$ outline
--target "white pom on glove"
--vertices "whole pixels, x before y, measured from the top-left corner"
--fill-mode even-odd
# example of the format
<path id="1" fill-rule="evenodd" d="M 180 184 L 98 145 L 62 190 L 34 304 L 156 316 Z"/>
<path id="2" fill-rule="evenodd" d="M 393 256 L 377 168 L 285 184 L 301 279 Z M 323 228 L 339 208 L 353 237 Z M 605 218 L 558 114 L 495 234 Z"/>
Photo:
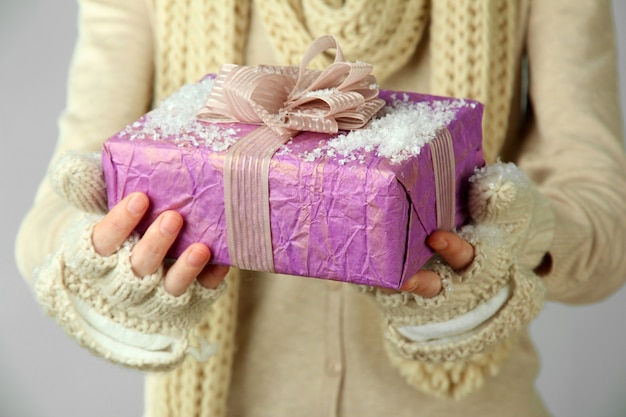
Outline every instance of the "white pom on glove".
<path id="1" fill-rule="evenodd" d="M 542 281 L 530 269 L 539 264 L 547 248 L 533 248 L 534 236 L 541 235 L 541 242 L 550 241 L 544 237 L 552 233 L 553 216 L 548 202 L 536 189 L 526 175 L 513 164 L 498 163 L 478 170 L 470 180 L 469 205 L 471 223 L 461 228 L 457 233 L 474 246 L 475 258 L 467 268 L 456 272 L 439 259 L 433 258 L 425 268 L 436 272 L 451 285 L 432 299 L 405 292 L 390 294 L 375 288 L 364 288 L 381 309 L 385 318 L 384 335 L 390 360 L 413 386 L 425 392 L 442 397 L 460 398 L 482 386 L 486 378 L 497 373 L 510 352 L 518 335 L 542 308 L 545 289 Z"/>
<path id="2" fill-rule="evenodd" d="M 93 227 L 103 218 L 107 208 L 102 168 L 97 155 L 80 155 L 75 153 L 66 155 L 55 164 L 50 174 L 54 189 L 72 204 L 87 213 L 65 235 L 59 248 L 36 273 L 36 295 L 46 311 L 77 341 L 94 353 L 116 363 L 145 370 L 161 370 L 170 369 L 182 362 L 186 354 L 192 354 L 202 361 L 211 354 L 214 347 L 201 340 L 199 346 L 190 346 L 189 333 L 214 302 L 225 290 L 225 282 L 212 291 L 195 282 L 180 297 L 167 294 L 163 285 L 164 267 L 151 275 L 139 278 L 133 273 L 130 263 L 130 254 L 139 237 L 134 233 L 114 254 L 104 257 L 95 252 L 92 242 Z"/>

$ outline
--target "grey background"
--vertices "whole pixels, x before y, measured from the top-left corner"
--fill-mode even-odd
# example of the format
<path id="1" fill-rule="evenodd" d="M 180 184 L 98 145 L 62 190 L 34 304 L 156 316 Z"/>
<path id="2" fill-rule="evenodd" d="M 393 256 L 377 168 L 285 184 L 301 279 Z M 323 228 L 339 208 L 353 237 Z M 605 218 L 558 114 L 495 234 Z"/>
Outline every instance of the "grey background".
<path id="1" fill-rule="evenodd" d="M 28 0 L 0 0 L 0 181 L 1 187 L 0 255 L 4 273 L 0 277 L 0 417 L 131 417 L 142 415 L 143 379 L 141 373 L 111 365 L 76 346 L 37 306 L 29 289 L 18 274 L 13 257 L 13 243 L 20 219 L 28 208 L 38 184 L 43 176 L 56 139 L 56 120 L 64 105 L 67 70 L 76 34 L 77 5 L 72 1 Z M 556 417 L 626 417 L 626 324 L 626 288 L 622 290 L 602 303 L 581 307 L 548 304 L 531 328 L 543 364 L 538 384 L 547 404 Z M 613 0 L 618 30 L 622 79 L 621 94 L 626 104 L 626 1 Z"/>

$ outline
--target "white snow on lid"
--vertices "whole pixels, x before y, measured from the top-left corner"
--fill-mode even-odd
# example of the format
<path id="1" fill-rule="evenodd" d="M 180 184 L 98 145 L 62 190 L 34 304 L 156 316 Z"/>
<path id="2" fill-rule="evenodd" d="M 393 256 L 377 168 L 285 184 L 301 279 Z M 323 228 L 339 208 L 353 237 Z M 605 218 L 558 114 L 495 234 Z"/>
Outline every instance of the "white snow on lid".
<path id="1" fill-rule="evenodd" d="M 299 156 L 308 161 L 314 161 L 319 158 L 339 158 L 339 163 L 343 164 L 353 161 L 365 162 L 362 152 L 375 152 L 375 156 L 388 158 L 392 163 L 399 163 L 409 158 L 420 154 L 422 147 L 434 139 L 442 128 L 446 127 L 453 121 L 459 108 L 468 106 L 475 107 L 475 103 L 467 102 L 463 100 L 444 100 L 429 102 L 411 102 L 406 94 L 401 99 L 394 95 L 392 104 L 384 107 L 378 115 L 374 118 L 363 128 L 341 134 L 334 138 L 320 144 L 317 148 L 310 152 L 305 152 Z"/>
<path id="2" fill-rule="evenodd" d="M 419 155 L 423 146 L 433 140 L 441 129 L 447 126 L 455 117 L 458 109 L 467 106 L 475 107 L 475 103 L 452 99 L 427 102 L 412 102 L 405 93 L 401 98 L 394 94 L 392 104 L 384 107 L 364 128 L 340 134 L 335 138 L 321 142 L 315 150 L 298 155 L 306 161 L 314 161 L 320 158 L 337 158 L 341 165 L 355 160 L 364 163 L 364 153 L 374 152 L 376 156 L 387 158 L 393 163 L 399 163 L 411 157 Z M 141 121 L 135 122 L 120 133 L 129 136 L 131 140 L 151 139 L 156 140 L 172 139 L 180 146 L 191 145 L 196 147 L 203 146 L 218 152 L 226 151 L 237 139 L 237 131 L 227 124 L 211 123 L 203 123 L 197 120 L 196 115 L 203 108 L 214 82 L 213 78 L 207 78 L 199 82 L 184 86 L 164 101 Z M 290 153 L 289 143 L 280 148 L 277 155 Z"/>
<path id="3" fill-rule="evenodd" d="M 236 140 L 236 130 L 229 125 L 203 123 L 197 120 L 197 113 L 202 109 L 213 86 L 214 82 L 213 78 L 207 78 L 197 83 L 185 85 L 165 100 L 155 109 L 148 113 L 143 121 L 137 121 L 121 132 L 121 134 L 130 136 L 130 140 L 141 140 L 146 139 L 159 140 L 172 139 L 180 146 L 191 145 L 196 147 L 203 146 L 218 152 L 227 150 Z"/>

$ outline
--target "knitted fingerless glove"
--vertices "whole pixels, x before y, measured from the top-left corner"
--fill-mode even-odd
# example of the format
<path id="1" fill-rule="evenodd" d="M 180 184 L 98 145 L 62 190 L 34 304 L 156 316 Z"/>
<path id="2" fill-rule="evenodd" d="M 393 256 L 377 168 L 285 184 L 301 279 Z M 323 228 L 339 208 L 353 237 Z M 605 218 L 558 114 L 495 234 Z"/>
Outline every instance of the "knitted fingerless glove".
<path id="1" fill-rule="evenodd" d="M 463 271 L 454 271 L 438 258 L 433 258 L 425 268 L 437 272 L 446 284 L 440 294 L 430 299 L 404 292 L 388 294 L 376 288 L 366 287 L 366 291 L 382 310 L 385 319 L 384 336 L 389 359 L 411 385 L 427 393 L 446 398 L 461 398 L 482 386 L 487 377 L 496 374 L 514 346 L 515 339 L 541 309 L 544 296 L 544 284 L 524 264 L 538 264 L 547 247 L 532 252 L 530 257 L 522 250 L 532 241 L 549 242 L 553 223 L 552 214 L 547 200 L 540 195 L 531 182 L 514 164 L 498 164 L 479 169 L 470 180 L 469 207 L 472 222 L 458 231 L 459 235 L 469 241 L 475 248 L 475 260 Z"/>
<path id="2" fill-rule="evenodd" d="M 45 310 L 74 338 L 93 353 L 120 364 L 145 370 L 166 370 L 178 365 L 188 352 L 202 360 L 211 354 L 211 348 L 202 339 L 199 346 L 190 346 L 189 333 L 213 303 L 225 290 L 224 282 L 216 290 L 206 289 L 195 281 L 186 292 L 177 297 L 168 294 L 163 287 L 163 267 L 151 275 L 139 278 L 132 271 L 130 261 L 131 252 L 139 237 L 134 233 L 113 255 L 102 257 L 95 252 L 91 238 L 94 226 L 100 221 L 106 208 L 106 193 L 100 164 L 94 156 L 71 154 L 58 161 L 50 175 L 55 189 L 70 202 L 82 210 L 99 214 L 83 215 L 64 236 L 58 249 L 36 273 L 35 293 Z"/>

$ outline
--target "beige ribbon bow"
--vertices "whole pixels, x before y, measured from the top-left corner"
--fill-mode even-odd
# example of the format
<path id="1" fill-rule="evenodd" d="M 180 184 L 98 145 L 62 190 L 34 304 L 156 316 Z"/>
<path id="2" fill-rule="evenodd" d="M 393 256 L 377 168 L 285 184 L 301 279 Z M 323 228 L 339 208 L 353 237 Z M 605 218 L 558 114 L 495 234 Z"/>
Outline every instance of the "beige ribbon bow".
<path id="1" fill-rule="evenodd" d="M 327 35 L 317 38 L 306 51 L 299 68 L 291 66 L 261 66 L 255 67 L 231 65 L 225 65 L 221 68 L 205 107 L 198 114 L 198 119 L 214 122 L 236 122 L 266 125 L 280 135 L 294 136 L 295 132 L 305 131 L 335 133 L 339 130 L 351 130 L 363 127 L 385 104 L 378 96 L 378 86 L 372 72 L 372 65 L 360 62 L 352 63 L 345 61 L 341 50 L 335 38 Z M 335 61 L 322 71 L 307 69 L 308 64 L 319 54 L 329 49 L 336 49 Z"/>

